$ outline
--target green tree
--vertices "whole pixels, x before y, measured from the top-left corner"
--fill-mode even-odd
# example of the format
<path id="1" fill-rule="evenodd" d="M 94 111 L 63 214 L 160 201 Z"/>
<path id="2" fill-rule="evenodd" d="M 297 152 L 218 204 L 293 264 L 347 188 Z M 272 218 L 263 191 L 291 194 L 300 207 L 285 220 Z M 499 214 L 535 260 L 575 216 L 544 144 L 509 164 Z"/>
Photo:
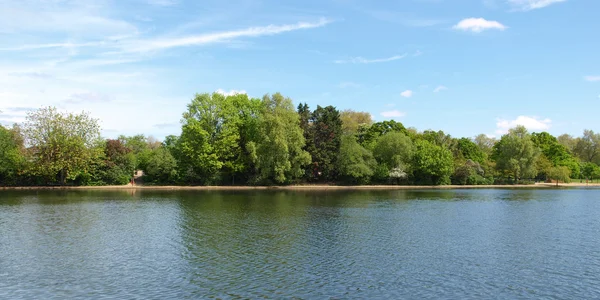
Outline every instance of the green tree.
<path id="1" fill-rule="evenodd" d="M 385 166 L 388 172 L 393 169 L 397 169 L 396 172 L 408 172 L 410 168 L 410 164 L 414 153 L 414 148 L 412 140 L 401 132 L 393 132 L 380 136 L 376 141 L 373 150 L 373 155 L 374 157 L 380 165 Z"/>
<path id="2" fill-rule="evenodd" d="M 557 140 L 560 144 L 564 146 L 568 149 L 570 153 L 574 153 L 574 151 L 578 141 L 578 139 L 568 134 L 563 134 L 558 137 Z"/>
<path id="3" fill-rule="evenodd" d="M 378 122 L 373 124 L 370 126 L 364 126 L 360 127 L 357 134 L 358 142 L 364 147 L 368 149 L 373 149 L 375 142 L 377 138 L 388 133 L 393 132 L 400 132 L 408 136 L 408 132 L 402 123 L 391 120 L 388 121 Z"/>
<path id="4" fill-rule="evenodd" d="M 178 179 L 177 166 L 177 162 L 169 150 L 165 146 L 160 146 L 152 151 L 148 159 L 148 162 L 144 170 L 144 177 L 145 181 L 157 184 L 171 184 L 176 183 Z"/>
<path id="5" fill-rule="evenodd" d="M 484 164 L 487 159 L 486 153 L 471 140 L 467 138 L 462 138 L 457 141 L 457 148 L 460 155 L 462 159 L 471 160 L 480 164 Z"/>
<path id="6" fill-rule="evenodd" d="M 567 183 L 571 181 L 569 176 L 571 172 L 569 168 L 565 166 L 556 166 L 551 168 L 550 169 L 548 173 L 549 178 L 556 180 L 556 184 L 558 187 L 559 181 L 561 181 Z"/>
<path id="7" fill-rule="evenodd" d="M 600 132 L 598 135 L 591 130 L 584 130 L 583 136 L 578 140 L 576 145 L 574 151 L 579 158 L 584 162 L 593 162 L 600 165 Z"/>
<path id="8" fill-rule="evenodd" d="M 0 125 L 0 185 L 8 185 L 15 184 L 18 176 L 24 166 L 25 160 L 23 153 L 22 139 L 19 132 L 15 130 L 10 130 Z"/>
<path id="9" fill-rule="evenodd" d="M 540 149 L 542 154 L 549 160 L 551 161 L 553 166 L 565 166 L 569 168 L 571 177 L 577 177 L 580 173 L 580 165 L 577 159 L 573 157 L 567 147 L 559 143 L 555 137 L 546 132 L 540 133 L 532 133 L 532 140 L 536 146 Z"/>
<path id="10" fill-rule="evenodd" d="M 340 150 L 342 131 L 342 122 L 340 118 L 339 113 L 335 107 L 331 106 L 323 107 L 317 105 L 317 109 L 311 114 L 310 125 L 305 131 L 306 143 L 311 145 L 308 151 L 312 158 L 311 170 L 310 175 L 314 179 L 334 180 L 337 176 L 335 168 L 335 161 Z M 310 132 L 307 136 L 306 132 Z M 312 141 L 307 139 L 312 138 Z"/>
<path id="11" fill-rule="evenodd" d="M 586 163 L 582 163 L 581 170 L 582 170 L 582 174 L 586 180 L 586 181 L 593 180 L 596 178 L 600 178 L 600 166 L 597 165 L 593 163 L 587 162 Z"/>
<path id="12" fill-rule="evenodd" d="M 367 112 L 360 112 L 352 110 L 345 110 L 340 113 L 340 118 L 342 121 L 342 132 L 349 134 L 356 134 L 361 127 L 370 127 L 373 123 L 371 114 Z"/>
<path id="13" fill-rule="evenodd" d="M 67 180 L 72 180 L 80 173 L 85 173 L 93 157 L 95 145 L 100 137 L 100 129 L 97 119 L 92 118 L 86 113 L 75 114 L 69 113 L 60 113 L 52 106 L 28 113 L 23 129 L 26 144 L 32 148 L 33 154 L 33 173 L 42 176 L 52 183 L 58 176 L 60 184 L 65 184 Z"/>
<path id="14" fill-rule="evenodd" d="M 192 174 L 187 178 L 192 181 L 199 181 L 205 184 L 217 182 L 226 178 L 230 178 L 231 182 L 235 182 L 235 177 L 248 171 L 253 153 L 255 141 L 258 137 L 258 119 L 260 112 L 259 100 L 249 99 L 245 93 L 226 97 L 218 93 L 211 94 L 198 94 L 188 106 L 188 110 L 184 113 L 183 118 L 182 135 L 177 139 L 178 156 L 184 174 Z"/>
<path id="15" fill-rule="evenodd" d="M 496 167 L 499 172 L 506 176 L 512 177 L 517 182 L 523 178 L 533 178 L 537 175 L 536 164 L 540 152 L 531 139 L 531 136 L 523 126 L 517 126 L 516 128 L 509 130 L 509 133 L 502 136 L 499 142 L 494 145 L 492 157 L 496 162 Z"/>
<path id="16" fill-rule="evenodd" d="M 453 172 L 453 159 L 452 154 L 448 149 L 434 144 L 426 140 L 419 140 L 415 141 L 416 150 L 413 159 L 412 168 L 413 166 L 413 175 L 416 182 L 422 184 L 427 184 L 440 185 L 450 183 L 450 176 Z"/>
<path id="17" fill-rule="evenodd" d="M 340 178 L 344 182 L 354 184 L 364 184 L 369 183 L 371 177 L 374 173 L 374 169 L 376 166 L 376 162 L 371 152 L 361 146 L 353 135 L 344 135 L 341 140 L 341 145 L 339 154 L 337 160 L 337 168 Z"/>
<path id="18" fill-rule="evenodd" d="M 478 134 L 474 139 L 475 144 L 485 153 L 489 156 L 492 154 L 494 144 L 497 142 L 495 138 L 488 137 L 487 135 L 483 134 Z"/>
<path id="19" fill-rule="evenodd" d="M 262 110 L 259 128 L 260 128 L 260 138 L 257 144 L 255 157 L 257 169 L 259 170 L 259 180 L 264 182 L 287 183 L 302 176 L 303 172 L 303 168 L 311 162 L 310 154 L 304 150 L 305 141 L 302 130 L 300 126 L 299 116 L 294 109 L 290 98 L 286 98 L 279 93 L 270 96 L 265 94 L 262 101 Z"/>

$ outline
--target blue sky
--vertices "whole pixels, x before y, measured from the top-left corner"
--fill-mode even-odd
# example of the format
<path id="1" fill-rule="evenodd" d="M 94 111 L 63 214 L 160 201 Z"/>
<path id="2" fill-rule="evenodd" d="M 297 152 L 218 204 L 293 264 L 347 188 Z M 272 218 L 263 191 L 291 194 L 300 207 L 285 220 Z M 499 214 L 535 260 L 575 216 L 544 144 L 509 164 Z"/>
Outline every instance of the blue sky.
<path id="1" fill-rule="evenodd" d="M 161 138 L 169 134 L 179 134 L 181 113 L 195 93 L 219 91 L 224 93 L 245 92 L 254 97 L 279 91 L 297 103 L 306 101 L 313 109 L 318 105 L 371 112 L 375 120 L 393 119 L 420 130 L 441 129 L 455 136 L 473 136 L 480 133 L 498 136 L 519 123 L 534 131 L 580 135 L 585 128 L 599 130 L 597 117 L 600 101 L 600 42 L 598 38 L 600 1 L 588 0 L 414 0 L 392 1 L 330 0 L 281 1 L 271 0 L 119 0 L 0 0 L 0 124 L 23 121 L 27 110 L 52 105 L 67 111 L 88 111 L 101 121 L 105 137 L 143 133 Z"/>

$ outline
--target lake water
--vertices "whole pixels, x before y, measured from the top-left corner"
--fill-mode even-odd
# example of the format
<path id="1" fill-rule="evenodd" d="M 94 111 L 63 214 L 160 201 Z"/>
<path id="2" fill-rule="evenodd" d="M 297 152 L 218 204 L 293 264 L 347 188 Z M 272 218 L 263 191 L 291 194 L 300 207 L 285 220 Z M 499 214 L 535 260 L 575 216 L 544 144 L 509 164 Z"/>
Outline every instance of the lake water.
<path id="1" fill-rule="evenodd" d="M 304 191 L 135 191 L 0 191 L 0 299 L 71 299 L 84 298 L 155 299 L 178 298 L 302 298 L 306 299 L 441 298 L 463 299 L 500 298 L 569 298 L 590 299 L 600 297 L 600 189 L 538 190 L 497 190 L 367 191 L 308 192 Z"/>

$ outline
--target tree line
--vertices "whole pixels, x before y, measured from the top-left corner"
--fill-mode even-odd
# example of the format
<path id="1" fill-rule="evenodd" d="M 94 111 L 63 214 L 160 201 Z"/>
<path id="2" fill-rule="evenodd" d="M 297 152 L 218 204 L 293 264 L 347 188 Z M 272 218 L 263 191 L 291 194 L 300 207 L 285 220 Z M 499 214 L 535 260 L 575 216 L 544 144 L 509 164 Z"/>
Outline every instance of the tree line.
<path id="1" fill-rule="evenodd" d="M 101 138 L 99 122 L 87 113 L 61 113 L 51 106 L 27 113 L 26 121 L 11 128 L 0 127 L 0 185 L 122 185 L 130 182 L 135 170 L 143 170 L 145 184 L 168 185 L 273 185 L 311 183 L 345 184 L 464 185 L 507 184 L 552 180 L 567 182 L 572 179 L 591 180 L 600 177 L 600 134 L 586 129 L 581 137 L 566 135 L 555 137 L 546 132 L 530 133 L 522 126 L 514 128 L 497 140 L 482 134 L 472 138 L 455 138 L 441 131 L 426 130 L 421 132 L 393 120 L 373 122 L 370 113 L 349 110 L 339 111 L 333 106 L 311 108 L 306 104 L 293 105 L 292 100 L 278 93 L 258 99 L 242 94 L 226 96 L 218 93 L 194 95 L 181 119 L 181 134 L 168 136 L 162 141 L 142 135 L 120 136 L 116 139 Z"/>

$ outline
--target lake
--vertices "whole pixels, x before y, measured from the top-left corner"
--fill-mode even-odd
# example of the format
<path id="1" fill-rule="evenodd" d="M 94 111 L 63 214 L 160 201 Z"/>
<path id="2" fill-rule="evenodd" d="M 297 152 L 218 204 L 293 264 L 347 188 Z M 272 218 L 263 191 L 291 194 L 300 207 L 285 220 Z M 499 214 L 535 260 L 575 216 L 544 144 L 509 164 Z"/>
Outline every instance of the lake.
<path id="1" fill-rule="evenodd" d="M 487 190 L 315 191 L 92 191 L 0 191 L 0 299 L 73 299 L 82 298 L 109 299 L 221 298 L 225 299 L 258 298 L 344 299 L 351 298 L 449 298 L 456 299 L 507 298 L 573 298 L 588 299 L 600 297 L 600 189 L 491 189 Z"/>

